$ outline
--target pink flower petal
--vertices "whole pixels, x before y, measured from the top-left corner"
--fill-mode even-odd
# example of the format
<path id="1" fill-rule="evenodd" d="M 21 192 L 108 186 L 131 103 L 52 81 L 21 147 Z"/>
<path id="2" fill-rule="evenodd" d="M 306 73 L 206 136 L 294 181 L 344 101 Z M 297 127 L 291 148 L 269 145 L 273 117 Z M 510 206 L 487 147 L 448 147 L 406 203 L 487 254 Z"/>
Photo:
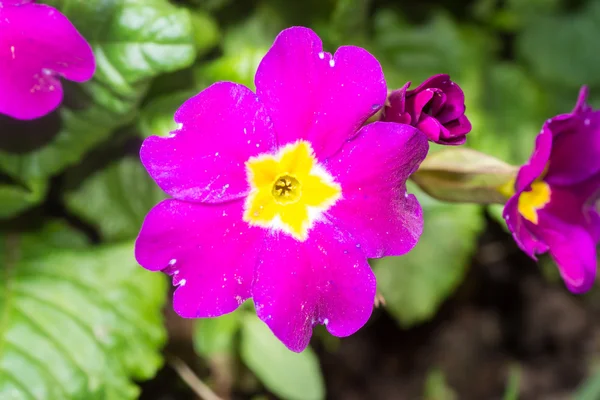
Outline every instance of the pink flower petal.
<path id="1" fill-rule="evenodd" d="M 22 5 L 0 7 L 0 81 L 0 113 L 19 119 L 32 119 L 40 117 L 52 111 L 60 104 L 63 94 L 59 76 L 78 82 L 86 81 L 92 77 L 95 69 L 94 56 L 89 45 L 67 18 L 54 8 L 39 4 L 22 4 Z"/>
<path id="2" fill-rule="evenodd" d="M 528 189 L 531 184 L 542 175 L 547 165 L 552 148 L 552 133 L 548 127 L 548 123 L 545 123 L 539 135 L 537 136 L 533 152 L 527 163 L 520 168 L 516 180 L 515 185 L 516 197 L 525 190 Z"/>
<path id="3" fill-rule="evenodd" d="M 552 184 L 568 185 L 581 182 L 600 172 L 600 111 L 586 112 L 580 115 L 574 115 L 569 120 L 563 121 L 562 127 L 555 129 L 553 123 L 549 125 L 554 134 L 554 138 L 546 180 Z"/>
<path id="4" fill-rule="evenodd" d="M 301 27 L 292 27 L 281 32 L 259 66 L 255 80 L 258 95 L 265 105 L 273 121 L 279 144 L 284 145 L 300 139 L 305 139 L 311 142 L 318 158 L 322 160 L 336 152 L 348 138 L 352 137 L 365 121 L 384 105 L 387 93 L 386 84 L 380 64 L 373 56 L 364 49 L 350 46 L 340 47 L 333 57 L 328 53 L 323 52 L 322 43 L 318 36 L 310 29 Z"/>
<path id="5" fill-rule="evenodd" d="M 326 325 L 328 331 L 335 336 L 343 337 L 353 334 L 366 323 L 372 312 L 376 286 L 376 279 L 368 264 L 364 254 L 351 237 L 330 224 L 321 223 L 316 225 L 307 241 L 299 242 L 284 234 L 276 234 L 268 238 L 257 269 L 253 286 L 253 294 L 257 314 L 271 329 L 275 335 L 291 350 L 299 352 L 306 348 L 311 336 L 313 326 L 319 323 Z"/>
<path id="6" fill-rule="evenodd" d="M 257 260 L 256 248 L 264 233 L 257 228 L 252 228 L 242 221 L 243 201 L 235 201 L 224 204 L 214 205 L 195 204 L 173 200 L 165 200 L 153 208 L 147 216 L 135 244 L 135 255 L 138 262 L 145 268 L 152 271 L 162 270 L 166 273 L 173 275 L 173 284 L 179 286 L 174 295 L 174 309 L 180 316 L 189 318 L 218 316 L 235 310 L 243 301 L 251 296 L 251 288 L 253 273 Z"/>
<path id="7" fill-rule="evenodd" d="M 422 232 L 423 226 L 422 210 L 416 198 L 412 195 L 407 194 L 405 184 L 408 177 L 416 170 L 428 152 L 428 142 L 426 136 L 413 127 L 397 123 L 375 122 L 363 127 L 356 138 L 346 144 L 340 152 L 326 163 L 326 167 L 341 185 L 343 199 L 337 202 L 329 212 L 332 219 L 350 231 L 351 235 L 356 238 L 369 258 L 404 254 L 414 247 Z"/>
<path id="8" fill-rule="evenodd" d="M 271 124 L 264 107 L 253 92 L 244 86 L 228 82 L 218 82 L 204 90 L 184 103 L 175 114 L 175 121 L 182 126 L 170 137 L 161 137 L 153 136 L 146 139 L 141 147 L 141 160 L 151 176 L 163 190 L 176 199 L 201 202 L 223 202 L 243 197 L 249 192 L 244 163 L 252 156 L 273 151 L 275 142 Z"/>
<path id="9" fill-rule="evenodd" d="M 582 227 L 569 224 L 558 219 L 545 216 L 545 222 L 549 229 L 543 230 L 542 235 L 545 242 L 548 243 L 550 253 L 556 262 L 562 277 L 568 289 L 574 293 L 584 293 L 591 289 L 595 281 L 597 264 L 596 253 L 596 246 L 589 233 Z"/>
<path id="10" fill-rule="evenodd" d="M 528 255 L 535 260 L 537 260 L 537 254 L 545 253 L 548 249 L 548 245 L 542 240 L 535 235 L 533 231 L 537 231 L 536 226 L 522 217 L 518 210 L 518 196 L 512 196 L 507 202 L 503 210 L 503 216 L 511 233 L 518 246 Z"/>

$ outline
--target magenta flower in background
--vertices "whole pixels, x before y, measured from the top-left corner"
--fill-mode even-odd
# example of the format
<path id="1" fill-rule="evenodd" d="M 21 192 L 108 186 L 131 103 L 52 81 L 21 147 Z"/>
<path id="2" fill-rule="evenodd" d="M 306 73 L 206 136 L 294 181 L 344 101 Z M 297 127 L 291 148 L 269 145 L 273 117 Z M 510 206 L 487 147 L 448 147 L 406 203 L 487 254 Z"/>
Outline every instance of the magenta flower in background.
<path id="1" fill-rule="evenodd" d="M 523 251 L 536 260 L 536 254 L 549 252 L 557 264 L 568 289 L 575 293 L 581 293 L 590 289 L 594 282 L 596 274 L 596 245 L 600 240 L 600 216 L 597 202 L 600 197 L 600 111 L 593 111 L 586 103 L 587 87 L 582 87 L 577 104 L 571 113 L 559 115 L 546 122 L 536 140 L 534 151 L 528 163 L 520 168 L 514 185 L 513 194 L 505 206 L 503 215 L 517 243 Z"/>
<path id="2" fill-rule="evenodd" d="M 45 115 L 54 110 L 62 102 L 63 93 L 60 77 L 79 82 L 85 81 L 91 78 L 95 69 L 95 60 L 90 46 L 66 17 L 57 10 L 47 5 L 35 4 L 29 1 L 14 1 L 0 0 L 0 113 L 21 120 L 34 119 Z"/>
<path id="3" fill-rule="evenodd" d="M 386 83 L 379 62 L 364 49 L 350 46 L 340 47 L 334 55 L 322 51 L 322 41 L 308 28 L 294 27 L 281 32 L 259 66 L 255 79 L 256 94 L 240 84 L 219 81 L 183 104 L 174 116 L 179 128 L 169 137 L 149 137 L 140 150 L 143 164 L 160 187 L 174 198 L 159 203 L 146 217 L 134 249 L 138 262 L 148 270 L 170 273 L 177 288 L 173 300 L 175 312 L 184 317 L 212 317 L 231 312 L 252 296 L 257 314 L 289 349 L 301 352 L 308 344 L 314 324 L 324 324 L 332 335 L 349 336 L 365 324 L 372 311 L 377 284 L 366 258 L 404 254 L 414 247 L 423 229 L 422 211 L 415 197 L 406 192 L 405 181 L 424 158 L 428 149 L 426 137 L 409 125 L 377 122 L 361 127 L 385 102 Z"/>
<path id="4" fill-rule="evenodd" d="M 408 82 L 401 88 L 391 92 L 382 115 L 383 121 L 407 124 L 417 127 L 433 142 L 446 145 L 462 145 L 466 140 L 466 136 L 471 130 L 471 125 L 465 114 L 464 93 L 458 85 L 451 81 L 449 75 L 441 74 L 429 78 L 414 90 L 408 90 L 412 82 Z"/>

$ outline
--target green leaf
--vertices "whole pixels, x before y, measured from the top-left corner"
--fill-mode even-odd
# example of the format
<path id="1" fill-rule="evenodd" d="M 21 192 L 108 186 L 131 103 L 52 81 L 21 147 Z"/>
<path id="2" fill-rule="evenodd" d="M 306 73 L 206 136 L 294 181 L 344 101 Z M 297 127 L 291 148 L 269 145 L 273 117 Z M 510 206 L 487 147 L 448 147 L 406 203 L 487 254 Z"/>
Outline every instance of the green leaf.
<path id="1" fill-rule="evenodd" d="M 165 195 L 149 176 L 140 161 L 136 158 L 126 158 L 98 172 L 84 181 L 80 188 L 75 191 L 66 193 L 66 202 L 69 208 L 79 217 L 97 227 L 105 240 L 112 241 L 135 238 L 148 211 L 155 205 L 166 197 Z"/>
<path id="2" fill-rule="evenodd" d="M 318 360 L 312 350 L 308 348 L 301 353 L 294 353 L 287 349 L 273 334 L 266 325 L 253 314 L 249 313 L 242 320 L 241 356 L 242 360 L 267 388 L 279 397 L 289 400 L 316 400 L 325 398 L 325 388 Z"/>
<path id="3" fill-rule="evenodd" d="M 279 16 L 267 7 L 262 6 L 242 24 L 236 25 L 229 29 L 224 36 L 223 49 L 224 55 L 216 60 L 202 65 L 195 70 L 196 80 L 205 87 L 216 81 L 231 81 L 243 84 L 254 90 L 254 76 L 260 62 L 272 44 L 279 31 L 285 27 Z"/>
<path id="4" fill-rule="evenodd" d="M 139 267 L 133 258 L 133 247 L 131 243 L 96 248 L 66 249 L 44 244 L 45 250 L 41 252 L 42 238 L 7 234 L 0 237 L 0 251 L 2 282 L 0 289 L 0 399 L 62 400 L 66 399 L 107 400 L 136 399 L 140 391 L 132 381 L 150 379 L 163 362 L 159 350 L 164 343 L 166 334 L 162 324 L 161 309 L 165 297 L 166 283 L 161 275 L 148 272 Z M 65 234 L 62 239 L 74 238 L 72 234 Z M 30 251 L 32 242 L 37 245 Z"/>
<path id="5" fill-rule="evenodd" d="M 217 45 L 221 39 L 219 29 L 217 22 L 209 13 L 199 10 L 194 10 L 191 14 L 192 23 L 194 35 L 194 43 L 199 56 L 206 53 Z"/>
<path id="6" fill-rule="evenodd" d="M 600 396 L 600 369 L 598 369 L 582 383 L 576 391 L 572 398 L 575 400 L 597 400 Z"/>
<path id="7" fill-rule="evenodd" d="M 534 145 L 535 139 L 546 119 L 552 116 L 548 109 L 547 95 L 537 85 L 520 67 L 513 64 L 504 63 L 491 67 L 482 88 L 482 94 L 479 102 L 473 102 L 473 106 L 468 108 L 467 113 L 473 124 L 473 130 L 468 136 L 467 144 L 468 146 L 512 164 L 521 165 L 529 158 Z"/>
<path id="8" fill-rule="evenodd" d="M 177 125 L 174 120 L 174 115 L 177 109 L 187 100 L 198 93 L 195 91 L 183 91 L 169 94 L 154 98 L 142 109 L 138 125 L 140 131 L 144 137 L 155 135 L 162 136 L 166 136 L 172 131 L 177 130 Z"/>
<path id="9" fill-rule="evenodd" d="M 543 14 L 529 20 L 521 34 L 517 38 L 517 49 L 519 54 L 531 67 L 535 75 L 551 84 L 577 88 L 583 83 L 591 85 L 600 85 L 600 77 L 598 73 L 598 65 L 600 65 L 600 54 L 595 40 L 589 40 L 600 36 L 600 3 L 596 1 L 588 1 L 581 11 L 572 14 L 564 13 L 553 15 Z"/>
<path id="10" fill-rule="evenodd" d="M 347 44 L 358 45 L 367 41 L 370 18 L 369 9 L 373 0 L 337 0 L 330 25 L 333 31 L 333 40 L 338 46 Z"/>
<path id="11" fill-rule="evenodd" d="M 39 204 L 43 200 L 47 190 L 47 182 L 44 180 L 33 180 L 30 184 L 25 187 L 21 186 L 6 184 L 0 184 L 0 218 L 6 218 L 17 214 L 32 206 Z"/>
<path id="12" fill-rule="evenodd" d="M 451 78 L 459 84 L 467 94 L 480 82 L 483 68 L 489 63 L 491 54 L 497 46 L 494 40 L 483 31 L 466 25 L 461 27 L 449 15 L 442 13 L 435 14 L 427 23 L 414 26 L 403 20 L 393 10 L 381 9 L 374 15 L 374 45 L 371 51 L 382 63 L 389 88 L 398 88 L 408 81 L 412 81 L 414 87 L 432 75 L 442 73 L 450 74 Z"/>
<path id="13" fill-rule="evenodd" d="M 234 353 L 236 335 L 241 325 L 241 316 L 239 310 L 216 318 L 208 318 L 196 320 L 194 333 L 194 347 L 199 355 L 209 358 L 216 355 L 230 354 Z"/>
<path id="14" fill-rule="evenodd" d="M 378 287 L 386 301 L 387 308 L 400 324 L 405 327 L 411 326 L 427 320 L 433 316 L 442 302 L 450 295 L 463 278 L 476 245 L 476 239 L 484 224 L 481 208 L 473 205 L 457 205 L 438 202 L 418 192 L 419 200 L 424 210 L 424 231 L 416 247 L 405 256 L 385 258 L 371 262 L 377 277 Z"/>
<path id="15" fill-rule="evenodd" d="M 519 393 L 521 377 L 521 368 L 517 365 L 512 365 L 509 370 L 509 374 L 507 382 L 507 386 L 504 393 L 503 400 L 519 400 Z"/>
<path id="16" fill-rule="evenodd" d="M 429 371 L 426 377 L 423 396 L 425 400 L 453 400 L 457 399 L 457 395 L 448 384 L 445 376 L 442 370 L 438 368 L 434 368 Z"/>
<path id="17" fill-rule="evenodd" d="M 152 78 L 162 73 L 174 71 L 192 64 L 195 56 L 192 28 L 188 11 L 176 7 L 165 0 L 92 0 L 88 1 L 62 0 L 47 1 L 66 14 L 91 44 L 96 57 L 97 69 L 93 80 L 81 86 L 67 85 L 66 96 L 75 108 L 63 106 L 60 111 L 62 126 L 50 143 L 43 147 L 24 153 L 16 154 L 0 150 L 0 169 L 17 179 L 26 180 L 51 176 L 66 167 L 79 161 L 88 150 L 107 138 L 117 127 L 125 125 L 135 117 L 137 107 Z"/>

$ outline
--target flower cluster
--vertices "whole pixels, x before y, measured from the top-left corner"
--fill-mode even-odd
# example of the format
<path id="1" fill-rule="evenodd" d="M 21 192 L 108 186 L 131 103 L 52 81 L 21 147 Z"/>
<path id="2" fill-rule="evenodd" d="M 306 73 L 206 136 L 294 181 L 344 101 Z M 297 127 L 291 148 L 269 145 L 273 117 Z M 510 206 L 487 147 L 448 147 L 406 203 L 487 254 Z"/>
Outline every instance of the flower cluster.
<path id="1" fill-rule="evenodd" d="M 38 118 L 54 110 L 62 100 L 63 94 L 60 77 L 79 82 L 85 81 L 91 78 L 95 69 L 95 60 L 90 46 L 66 17 L 57 10 L 47 5 L 37 4 L 27 0 L 0 0 L 0 85 L 0 112 L 13 118 L 26 120 Z"/>
<path id="2" fill-rule="evenodd" d="M 348 336 L 364 325 L 372 312 L 377 283 L 366 258 L 405 254 L 415 245 L 423 229 L 422 211 L 415 197 L 406 192 L 405 181 L 425 157 L 428 147 L 426 136 L 410 125 L 382 122 L 362 125 L 385 104 L 387 89 L 379 62 L 361 47 L 341 46 L 334 55 L 323 51 L 320 38 L 310 29 L 295 27 L 282 31 L 260 64 L 255 78 L 256 94 L 242 85 L 220 81 L 184 103 L 174 115 L 179 127 L 170 137 L 150 137 L 142 144 L 141 160 L 158 185 L 173 198 L 159 204 L 147 215 L 135 246 L 136 259 L 147 269 L 171 274 L 177 289 L 174 295 L 174 310 L 183 317 L 214 317 L 233 311 L 248 298 L 252 298 L 258 315 L 290 350 L 301 351 L 308 345 L 314 324 L 324 324 L 334 336 Z"/>
<path id="3" fill-rule="evenodd" d="M 596 245 L 600 240 L 600 218 L 597 202 L 600 198 L 600 111 L 595 111 L 586 104 L 587 87 L 582 87 L 576 106 L 571 113 L 559 115 L 546 121 L 536 140 L 534 152 L 528 162 L 520 168 L 513 187 L 509 188 L 511 197 L 506 204 L 503 215 L 517 243 L 523 251 L 535 259 L 537 254 L 549 252 L 556 262 L 567 287 L 573 292 L 581 293 L 590 289 L 595 280 L 597 264 L 596 257 Z"/>

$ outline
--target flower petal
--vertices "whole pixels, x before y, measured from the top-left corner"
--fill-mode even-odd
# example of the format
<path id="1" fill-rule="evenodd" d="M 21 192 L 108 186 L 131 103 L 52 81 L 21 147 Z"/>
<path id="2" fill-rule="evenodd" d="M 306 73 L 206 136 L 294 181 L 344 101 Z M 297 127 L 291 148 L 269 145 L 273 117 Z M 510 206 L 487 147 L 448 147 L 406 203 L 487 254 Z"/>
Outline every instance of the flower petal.
<path id="1" fill-rule="evenodd" d="M 141 151 L 142 162 L 152 177 L 163 190 L 175 198 L 181 200 L 203 202 L 222 202 L 245 196 L 249 190 L 246 173 L 245 163 L 250 157 L 273 150 L 275 142 L 271 124 L 263 106 L 249 89 L 241 85 L 228 82 L 218 82 L 186 101 L 175 114 L 175 120 L 181 127 L 169 137 L 151 136 L 144 141 Z"/>
<path id="2" fill-rule="evenodd" d="M 528 255 L 533 259 L 537 261 L 537 254 L 545 253 L 548 249 L 548 245 L 540 239 L 539 239 L 534 231 L 537 231 L 536 226 L 522 217 L 518 210 L 518 204 L 519 196 L 515 195 L 508 200 L 503 211 L 503 216 L 511 233 L 518 246 Z"/>
<path id="3" fill-rule="evenodd" d="M 369 258 L 404 254 L 414 247 L 422 232 L 423 226 L 422 210 L 416 198 L 406 192 L 406 180 L 417 168 L 428 152 L 427 137 L 416 129 L 407 125 L 383 122 L 374 122 L 363 127 L 356 138 L 346 144 L 340 152 L 326 163 L 326 167 L 342 187 L 342 198 L 329 211 L 331 218 L 350 231 L 351 235 L 356 238 Z"/>
<path id="4" fill-rule="evenodd" d="M 586 112 L 581 115 L 571 116 L 570 120 L 560 121 L 558 125 L 552 122 L 548 125 L 555 135 L 546 179 L 549 183 L 562 185 L 578 183 L 587 179 L 600 171 L 600 112 Z"/>
<path id="5" fill-rule="evenodd" d="M 404 86 L 399 89 L 392 91 L 389 95 L 387 100 L 388 104 L 384 107 L 381 120 L 388 122 L 395 122 L 405 124 L 411 124 L 412 118 L 410 113 L 406 112 L 406 92 L 411 83 L 412 82 L 407 82 Z"/>
<path id="6" fill-rule="evenodd" d="M 540 212 L 543 218 L 548 214 L 570 224 L 579 226 L 586 230 L 596 241 L 600 239 L 600 226 L 599 222 L 596 218 L 597 212 L 593 208 L 593 204 L 600 194 L 600 175 L 583 183 L 577 185 L 565 187 L 555 186 L 551 186 L 551 201 Z"/>
<path id="7" fill-rule="evenodd" d="M 587 231 L 581 227 L 566 223 L 556 218 L 546 216 L 545 221 L 545 228 L 542 232 L 543 240 L 548 244 L 550 253 L 558 265 L 561 275 L 568 289 L 574 293 L 583 293 L 589 290 L 593 285 L 595 280 L 597 264 L 596 253 L 596 245 Z"/>
<path id="8" fill-rule="evenodd" d="M 0 113 L 20 119 L 34 119 L 49 113 L 59 105 L 62 99 L 62 86 L 56 74 L 71 80 L 81 82 L 91 78 L 95 70 L 94 56 L 89 45 L 67 18 L 57 10 L 49 6 L 40 4 L 21 4 L 23 5 L 0 7 L 0 81 Z"/>
<path id="9" fill-rule="evenodd" d="M 368 264 L 364 254 L 357 246 L 356 241 L 331 224 L 321 223 L 316 225 L 306 242 L 299 242 L 284 234 L 278 234 L 268 237 L 257 268 L 253 288 L 253 294 L 257 314 L 271 329 L 275 335 L 290 349 L 297 352 L 304 350 L 309 343 L 313 326 L 319 323 L 324 324 L 332 335 L 343 337 L 353 334 L 366 323 L 372 312 L 376 288 L 376 279 Z"/>
<path id="10" fill-rule="evenodd" d="M 517 195 L 529 188 L 530 185 L 543 174 L 549 159 L 552 148 L 552 133 L 548 126 L 548 122 L 544 124 L 541 132 L 537 136 L 533 152 L 528 162 L 519 169 L 515 184 L 515 190 Z"/>
<path id="11" fill-rule="evenodd" d="M 352 137 L 364 122 L 384 104 L 387 91 L 384 76 L 379 62 L 364 49 L 350 46 L 340 47 L 333 57 L 328 53 L 323 52 L 321 40 L 311 29 L 300 27 L 292 27 L 281 32 L 259 66 L 255 80 L 258 96 L 265 105 L 273 121 L 279 144 L 283 145 L 302 139 L 310 141 L 317 156 L 321 161 L 336 152 L 348 138 Z"/>
<path id="12" fill-rule="evenodd" d="M 252 228 L 242 221 L 242 201 L 235 201 L 224 204 L 214 205 L 195 204 L 173 200 L 165 200 L 153 208 L 147 216 L 135 244 L 135 255 L 138 262 L 145 268 L 152 271 L 160 270 L 173 276 L 173 284 L 179 286 L 174 295 L 174 309 L 180 316 L 189 318 L 218 316 L 233 311 L 246 299 L 251 296 L 251 288 L 253 273 L 257 260 L 257 246 L 264 234 L 259 228 Z"/>

